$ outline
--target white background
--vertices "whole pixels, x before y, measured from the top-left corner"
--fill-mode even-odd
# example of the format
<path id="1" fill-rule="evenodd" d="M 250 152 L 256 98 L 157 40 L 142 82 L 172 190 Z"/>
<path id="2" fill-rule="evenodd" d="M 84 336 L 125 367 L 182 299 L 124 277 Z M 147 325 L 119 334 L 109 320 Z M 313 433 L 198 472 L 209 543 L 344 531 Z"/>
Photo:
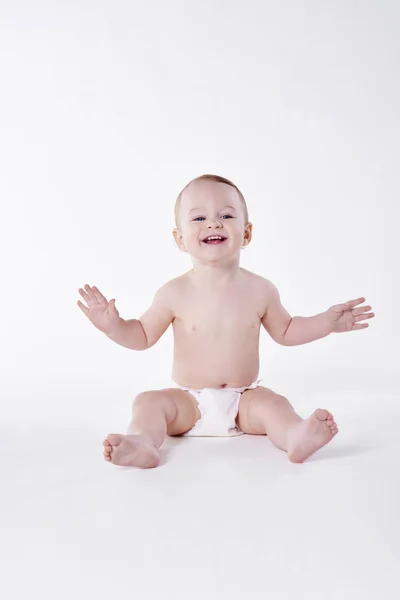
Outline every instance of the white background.
<path id="1" fill-rule="evenodd" d="M 125 411 L 135 393 L 171 383 L 172 328 L 153 349 L 140 353 L 117 347 L 92 326 L 77 307 L 78 289 L 86 283 L 97 286 L 109 298 L 113 296 L 123 318 L 137 318 L 148 307 L 158 286 L 191 268 L 190 256 L 180 253 L 172 238 L 174 200 L 191 178 L 207 172 L 230 177 L 245 195 L 254 229 L 253 242 L 242 254 L 242 266 L 274 281 L 290 314 L 315 315 L 331 305 L 364 295 L 377 315 L 368 330 L 339 335 L 299 348 L 280 348 L 262 330 L 260 375 L 265 384 L 286 395 L 310 386 L 322 395 L 326 389 L 365 386 L 369 389 L 398 385 L 398 274 L 399 110 L 399 9 L 396 3 L 320 2 L 90 2 L 2 2 L 0 35 L 1 77 L 0 114 L 2 301 L 1 369 L 2 413 L 38 416 L 96 416 L 96 411 Z M 34 387 L 41 391 L 34 405 L 30 397 Z M 107 387 L 105 404 L 98 399 Z"/>
<path id="2" fill-rule="evenodd" d="M 279 346 L 261 330 L 261 373 L 263 384 L 288 397 L 299 410 L 310 401 L 351 413 L 356 432 L 366 411 L 374 411 L 388 391 L 397 398 L 399 386 L 398 338 L 400 333 L 398 304 L 399 206 L 399 41 L 400 9 L 396 1 L 246 1 L 198 0 L 161 2 L 114 1 L 14 2 L 0 1 L 0 124 L 1 278 L 0 407 L 3 424 L 15 422 L 33 432 L 36 426 L 58 431 L 67 424 L 83 428 L 98 425 L 101 432 L 124 431 L 128 424 L 132 399 L 139 391 L 171 385 L 172 329 L 148 352 L 134 352 L 118 346 L 94 328 L 77 307 L 78 289 L 86 283 L 97 286 L 109 298 L 114 297 L 122 318 L 137 318 L 148 308 L 159 285 L 191 268 L 190 256 L 180 253 L 172 238 L 174 199 L 192 177 L 213 172 L 233 180 L 245 196 L 254 230 L 252 244 L 242 252 L 242 266 L 273 281 L 291 315 L 313 315 L 337 303 L 364 296 L 376 314 L 368 329 L 329 337 L 309 345 L 287 348 Z M 7 449 L 11 456 L 16 453 L 13 427 L 8 429 Z M 100 457 L 102 437 L 95 439 Z M 44 457 L 47 437 L 41 440 Z"/>

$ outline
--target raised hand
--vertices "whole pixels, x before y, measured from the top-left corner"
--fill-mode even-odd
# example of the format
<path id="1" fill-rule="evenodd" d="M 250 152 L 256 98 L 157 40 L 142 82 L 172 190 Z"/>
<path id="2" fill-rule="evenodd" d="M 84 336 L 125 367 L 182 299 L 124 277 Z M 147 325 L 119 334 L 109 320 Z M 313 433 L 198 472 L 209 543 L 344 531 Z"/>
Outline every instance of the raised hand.
<path id="1" fill-rule="evenodd" d="M 363 306 L 355 308 L 358 305 L 365 302 L 365 298 L 359 298 L 345 303 L 332 306 L 325 313 L 333 332 L 344 332 L 357 330 L 367 328 L 369 324 L 360 322 L 372 318 L 376 315 L 371 311 L 371 306 Z"/>
<path id="2" fill-rule="evenodd" d="M 79 287 L 79 292 L 88 305 L 88 308 L 80 301 L 78 299 L 77 303 L 79 307 L 96 328 L 108 335 L 114 331 L 120 320 L 119 313 L 115 306 L 115 299 L 111 299 L 109 303 L 102 293 L 95 287 L 90 287 L 87 283 L 84 287 L 86 291 Z"/>

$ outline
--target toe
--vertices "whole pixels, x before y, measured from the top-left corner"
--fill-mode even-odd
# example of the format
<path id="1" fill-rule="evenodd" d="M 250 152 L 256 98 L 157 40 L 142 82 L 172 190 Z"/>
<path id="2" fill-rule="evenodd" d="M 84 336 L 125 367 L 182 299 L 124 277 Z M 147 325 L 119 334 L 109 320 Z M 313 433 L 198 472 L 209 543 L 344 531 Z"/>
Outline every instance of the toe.
<path id="1" fill-rule="evenodd" d="M 112 446 L 115 446 L 121 443 L 122 437 L 120 434 L 110 434 L 106 436 L 108 441 Z"/>
<path id="2" fill-rule="evenodd" d="M 319 421 L 323 421 L 327 420 L 329 414 L 327 410 L 323 409 L 317 409 L 314 414 Z"/>

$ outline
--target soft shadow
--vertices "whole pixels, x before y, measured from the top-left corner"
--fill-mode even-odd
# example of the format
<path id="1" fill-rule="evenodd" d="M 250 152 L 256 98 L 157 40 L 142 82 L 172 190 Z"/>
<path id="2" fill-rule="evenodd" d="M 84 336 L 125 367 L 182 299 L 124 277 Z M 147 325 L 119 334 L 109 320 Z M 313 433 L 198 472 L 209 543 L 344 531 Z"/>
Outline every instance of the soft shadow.
<path id="1" fill-rule="evenodd" d="M 313 462 L 324 461 L 328 459 L 347 458 L 350 456 L 364 455 L 372 451 L 372 449 L 370 446 L 359 444 L 345 444 L 337 447 L 333 447 L 327 446 L 323 448 L 307 459 L 307 462 Z"/>
<path id="2" fill-rule="evenodd" d="M 160 449 L 160 463 L 159 467 L 165 466 L 170 460 L 171 454 L 173 454 L 176 446 L 187 441 L 187 438 L 180 436 L 169 436 L 167 435 L 163 444 Z"/>

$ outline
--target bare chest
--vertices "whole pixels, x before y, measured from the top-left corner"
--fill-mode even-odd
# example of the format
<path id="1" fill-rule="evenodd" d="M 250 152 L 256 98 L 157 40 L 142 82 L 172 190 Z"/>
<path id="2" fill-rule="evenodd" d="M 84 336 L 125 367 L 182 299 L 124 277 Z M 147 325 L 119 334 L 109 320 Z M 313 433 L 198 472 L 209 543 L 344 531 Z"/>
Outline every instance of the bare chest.
<path id="1" fill-rule="evenodd" d="M 185 295 L 179 305 L 176 315 L 176 325 L 182 333 L 198 337 L 205 335 L 209 340 L 225 338 L 230 338 L 250 329 L 259 329 L 263 311 L 262 303 L 256 297 L 252 297 L 248 291 L 230 291 L 210 293 L 205 292 L 197 293 L 191 292 Z"/>

